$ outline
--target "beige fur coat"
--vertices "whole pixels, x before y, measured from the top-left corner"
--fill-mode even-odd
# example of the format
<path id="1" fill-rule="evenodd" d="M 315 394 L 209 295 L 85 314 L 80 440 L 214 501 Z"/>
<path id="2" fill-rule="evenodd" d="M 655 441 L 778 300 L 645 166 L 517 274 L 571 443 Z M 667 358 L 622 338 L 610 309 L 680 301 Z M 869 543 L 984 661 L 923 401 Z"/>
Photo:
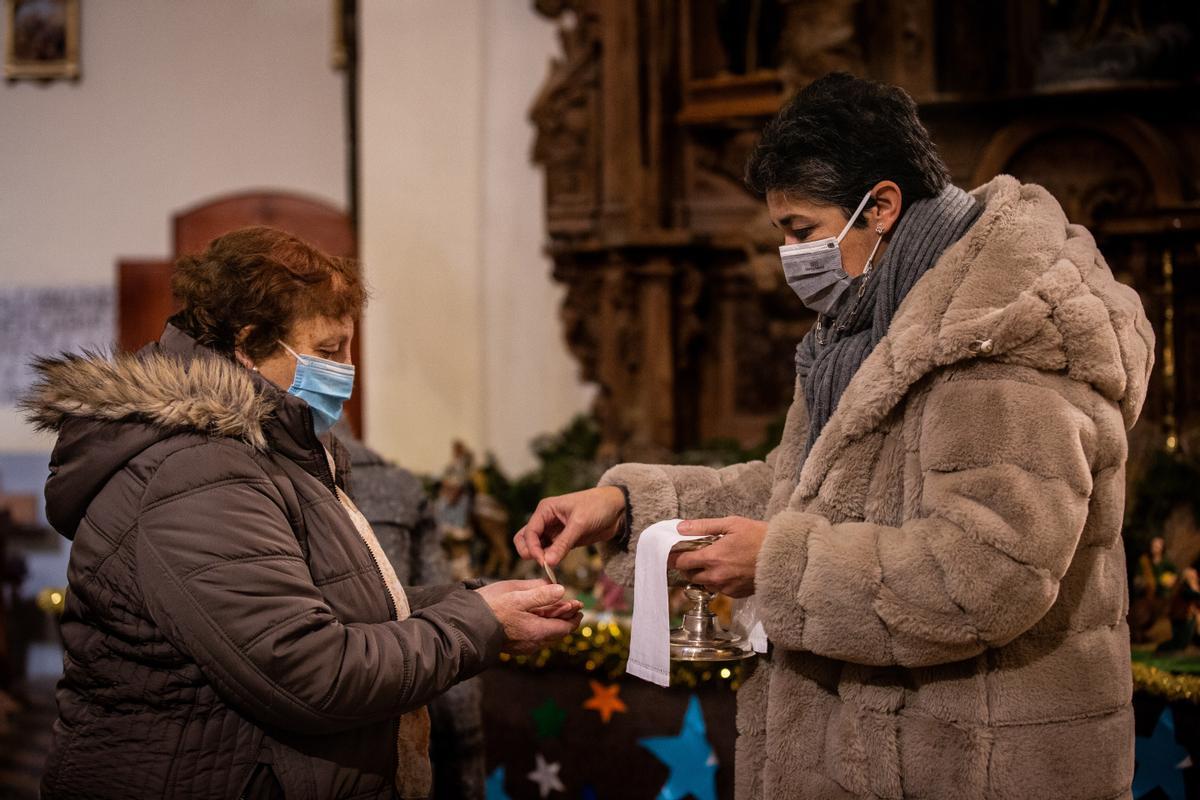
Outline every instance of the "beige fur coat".
<path id="1" fill-rule="evenodd" d="M 756 594 L 772 646 L 738 694 L 737 798 L 946 798 L 1128 798 L 1134 762 L 1125 560 L 1121 540 L 1127 433 L 1140 412 L 1153 359 L 1153 335 L 1136 292 L 1116 282 L 1086 229 L 1068 223 L 1059 204 L 1043 189 L 1002 175 L 973 193 L 986 207 L 975 224 L 910 291 L 885 337 L 856 374 L 806 462 L 798 470 L 808 426 L 802 391 L 797 391 L 781 444 L 767 460 L 720 469 L 623 464 L 602 480 L 629 488 L 636 532 L 659 519 L 738 515 L 770 521 L 757 567 Z M 632 579 L 632 554 L 613 552 L 608 569 L 617 579 Z"/>

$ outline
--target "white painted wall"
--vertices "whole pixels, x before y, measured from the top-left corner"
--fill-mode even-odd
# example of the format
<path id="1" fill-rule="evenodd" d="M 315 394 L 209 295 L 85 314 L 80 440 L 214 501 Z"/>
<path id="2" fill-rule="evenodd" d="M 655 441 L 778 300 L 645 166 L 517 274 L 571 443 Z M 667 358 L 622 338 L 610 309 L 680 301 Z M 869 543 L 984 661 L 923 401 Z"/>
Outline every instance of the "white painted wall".
<path id="1" fill-rule="evenodd" d="M 330 0 L 233 0 L 82 2 L 81 80 L 77 83 L 0 83 L 0 283 L 7 286 L 113 285 L 115 260 L 121 256 L 166 256 L 170 248 L 170 214 L 211 196 L 260 187 L 286 188 L 345 205 L 342 74 L 330 68 L 332 12 Z M 32 434 L 12 409 L 0 409 L 0 451 L 48 450 L 49 440 Z"/>
<path id="2" fill-rule="evenodd" d="M 484 375 L 486 389 L 485 440 L 508 470 L 524 470 L 536 461 L 528 447 L 533 436 L 559 429 L 576 414 L 589 410 L 594 390 L 580 383 L 578 363 L 566 349 L 559 312 L 565 289 L 551 280 L 551 260 L 544 255 L 544 171 L 529 162 L 535 133 L 527 111 L 547 75 L 550 58 L 562 54 L 554 24 L 532 12 L 529 0 L 485 0 L 485 61 L 482 243 L 485 296 Z"/>
<path id="3" fill-rule="evenodd" d="M 526 112 L 558 48 L 553 24 L 534 14 L 527 0 L 366 0 L 362 5 L 362 256 L 374 293 L 364 332 L 368 440 L 388 455 L 416 469 L 437 470 L 447 461 L 450 440 L 459 436 L 480 450 L 491 449 L 514 472 L 532 464 L 527 444 L 537 434 L 556 429 L 589 404 L 590 392 L 579 384 L 557 320 L 561 290 L 551 282 L 543 245 L 542 173 L 528 161 L 534 133 Z M 259 187 L 291 188 L 344 205 L 342 75 L 329 67 L 332 13 L 330 0 L 125 0 L 82 3 L 82 80 L 76 84 L 0 83 L 0 281 L 6 286 L 111 285 L 118 256 L 163 256 L 170 251 L 170 213 L 212 196 Z M 0 451 L 47 451 L 50 440 L 33 434 L 12 409 L 0 409 Z"/>
<path id="4" fill-rule="evenodd" d="M 528 444 L 534 435 L 556 429 L 588 405 L 591 393 L 576 380 L 576 366 L 565 349 L 558 317 L 560 291 L 549 279 L 550 263 L 543 255 L 543 209 L 541 173 L 528 161 L 534 133 L 526 112 L 558 48 L 553 25 L 534 14 L 526 0 L 366 0 L 362 4 L 362 258 L 374 295 L 365 323 L 366 421 L 368 443 L 411 468 L 438 471 L 448 460 L 451 439 L 461 438 L 478 450 L 493 450 L 505 468 L 514 472 L 532 465 Z"/>
<path id="5" fill-rule="evenodd" d="M 170 217 L 173 212 L 216 195 L 263 187 L 293 189 L 345 205 L 344 168 L 343 75 L 331 69 L 332 9 L 330 0 L 122 0 L 111 2 L 88 0 L 80 4 L 82 80 L 77 83 L 0 83 L 0 287 L 81 285 L 114 288 L 116 258 L 124 256 L 164 257 L 170 253 Z M 52 439 L 34 434 L 12 408 L 0 408 L 0 483 L 6 491 L 40 493 Z M 57 551 L 31 553 L 23 595 L 66 583 L 67 542 Z M 31 675 L 56 675 L 62 666 L 57 647 L 43 643 L 32 648 L 28 666 Z"/>

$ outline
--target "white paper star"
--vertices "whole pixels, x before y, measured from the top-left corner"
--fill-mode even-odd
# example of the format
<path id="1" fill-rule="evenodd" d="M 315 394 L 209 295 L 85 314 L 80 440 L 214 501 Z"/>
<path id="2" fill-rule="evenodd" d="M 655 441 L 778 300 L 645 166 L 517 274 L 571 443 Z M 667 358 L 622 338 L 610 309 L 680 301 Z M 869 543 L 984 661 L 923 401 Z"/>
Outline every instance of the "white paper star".
<path id="1" fill-rule="evenodd" d="M 553 791 L 565 792 L 565 788 L 558 775 L 561 768 L 561 763 L 548 763 L 539 752 L 536 756 L 536 769 L 528 774 L 527 778 L 539 786 L 539 794 L 541 798 L 546 798 Z"/>

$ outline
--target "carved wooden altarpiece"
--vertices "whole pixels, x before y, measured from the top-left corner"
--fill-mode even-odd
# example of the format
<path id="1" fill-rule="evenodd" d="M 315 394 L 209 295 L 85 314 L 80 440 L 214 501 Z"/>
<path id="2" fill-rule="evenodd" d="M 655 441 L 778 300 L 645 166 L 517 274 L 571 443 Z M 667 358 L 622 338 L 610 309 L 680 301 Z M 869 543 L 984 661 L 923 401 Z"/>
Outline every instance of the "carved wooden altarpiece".
<path id="1" fill-rule="evenodd" d="M 1196 11 L 1187 5 L 1124 1 L 965 3 L 948 0 L 534 0 L 536 11 L 557 22 L 561 47 L 530 113 L 538 133 L 532 157 L 545 169 L 547 245 L 556 278 L 568 289 L 562 312 L 565 336 L 586 380 L 598 383 L 597 415 L 608 457 L 656 459 L 719 437 L 757 445 L 791 400 L 794 346 L 813 322 L 783 282 L 776 249 L 780 242 L 761 205 L 741 184 L 745 159 L 763 124 L 797 88 L 828 71 L 844 70 L 903 86 L 913 95 L 959 186 L 970 188 L 1003 171 L 1045 185 L 1062 201 L 1072 219 L 1094 230 L 1116 273 L 1141 291 L 1173 370 L 1157 370 L 1145 418 L 1161 441 L 1200 426 L 1200 337 L 1181 321 L 1200 312 L 1196 282 L 1200 220 L 1200 106 L 1197 102 Z M 1163 330 L 1173 312 L 1174 331 Z"/>

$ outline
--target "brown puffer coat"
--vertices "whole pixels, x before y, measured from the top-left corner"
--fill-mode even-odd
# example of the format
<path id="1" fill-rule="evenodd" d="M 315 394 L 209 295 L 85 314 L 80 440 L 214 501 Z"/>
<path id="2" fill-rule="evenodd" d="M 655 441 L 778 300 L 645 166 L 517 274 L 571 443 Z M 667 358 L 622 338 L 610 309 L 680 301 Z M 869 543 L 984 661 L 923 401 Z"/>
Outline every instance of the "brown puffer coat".
<path id="1" fill-rule="evenodd" d="M 428 756 L 398 735 L 402 715 L 422 723 L 424 704 L 451 685 L 476 673 L 497 658 L 504 639 L 501 626 L 479 594 L 457 585 L 408 591 L 411 616 L 402 622 L 366 538 L 360 535 L 337 496 L 325 450 L 314 434 L 309 406 L 168 326 L 160 342 L 135 356 L 46 359 L 27 405 L 36 423 L 60 431 L 46 488 L 47 514 L 57 531 L 72 539 L 67 607 L 62 622 L 65 672 L 58 689 L 59 716 L 43 781 L 43 798 L 238 798 L 245 793 L 308 800 L 421 796 L 428 784 Z M 339 485 L 348 473 L 340 449 L 332 439 Z"/>
<path id="2" fill-rule="evenodd" d="M 737 798 L 871 798 L 1100 800 L 1130 796 L 1134 743 L 1125 561 L 1120 537 L 1128 429 L 1139 415 L 1153 358 L 1153 338 L 1136 292 L 1116 282 L 1086 229 L 1068 223 L 1059 205 L 1044 189 L 1002 175 L 973 193 L 985 207 L 974 226 L 914 285 L 885 337 L 858 370 L 801 469 L 808 425 L 802 390 L 797 392 L 780 446 L 768 460 L 719 469 L 629 464 L 612 469 L 603 482 L 629 488 L 635 531 L 658 519 L 736 515 L 770 521 L 757 565 L 756 597 L 772 647 L 738 694 Z M 632 574 L 632 554 L 616 553 L 609 570 L 627 581 Z"/>

